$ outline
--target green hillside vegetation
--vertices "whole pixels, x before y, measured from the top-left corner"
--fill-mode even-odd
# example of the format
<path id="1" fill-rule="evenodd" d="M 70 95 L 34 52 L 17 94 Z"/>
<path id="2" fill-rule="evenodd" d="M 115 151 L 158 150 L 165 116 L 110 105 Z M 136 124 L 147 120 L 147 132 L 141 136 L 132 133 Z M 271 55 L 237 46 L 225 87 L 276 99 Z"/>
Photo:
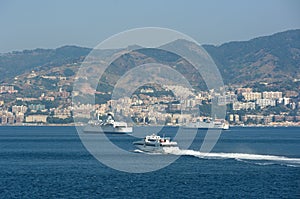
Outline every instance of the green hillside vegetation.
<path id="1" fill-rule="evenodd" d="M 0 55 L 0 81 L 11 78 L 29 71 L 41 68 L 43 69 L 50 68 L 54 66 L 61 66 L 66 64 L 79 62 L 83 60 L 85 56 L 89 53 L 91 49 L 74 46 L 65 46 L 55 49 L 45 49 L 25 50 L 20 52 L 16 52 L 8 53 Z"/>
<path id="2" fill-rule="evenodd" d="M 268 36 L 261 37 L 246 41 L 230 42 L 219 46 L 207 45 L 203 45 L 204 49 L 210 54 L 218 67 L 222 75 L 225 84 L 230 85 L 247 86 L 252 87 L 257 90 L 290 90 L 299 91 L 300 87 L 299 81 L 300 77 L 299 69 L 300 67 L 300 30 L 291 30 Z M 31 70 L 40 71 L 44 71 L 44 74 L 57 76 L 59 75 L 73 78 L 76 72 L 76 68 L 70 68 L 66 67 L 69 63 L 78 68 L 91 49 L 74 46 L 65 46 L 55 49 L 44 49 L 26 50 L 19 52 L 15 52 L 0 54 L 0 83 L 13 83 L 13 79 L 17 76 L 30 72 Z M 196 73 L 187 61 L 170 52 L 156 49 L 139 49 L 120 57 L 109 66 L 102 77 L 98 86 L 105 92 L 110 91 L 121 76 L 127 71 L 139 65 L 147 63 L 159 63 L 170 66 L 182 74 L 191 82 L 194 87 L 204 90 L 206 86 L 201 76 Z M 41 84 L 44 89 L 55 89 L 57 86 L 57 82 L 46 81 L 42 80 L 36 80 L 36 84 Z M 117 50 L 97 50 L 98 54 L 105 57 L 121 51 L 122 49 Z M 193 44 L 184 40 L 180 41 L 178 40 L 166 45 L 171 45 L 175 46 L 179 44 L 188 46 Z M 35 88 L 33 85 L 31 88 L 33 93 Z M 51 70 L 56 67 L 58 70 Z"/>
<path id="3" fill-rule="evenodd" d="M 292 80 L 300 77 L 299 69 L 300 67 L 300 30 L 291 30 L 285 32 L 277 33 L 273 35 L 256 38 L 248 41 L 238 42 L 232 42 L 226 43 L 220 46 L 205 45 L 203 46 L 212 57 L 218 66 L 226 84 L 241 84 L 259 82 L 275 83 L 274 81 Z"/>

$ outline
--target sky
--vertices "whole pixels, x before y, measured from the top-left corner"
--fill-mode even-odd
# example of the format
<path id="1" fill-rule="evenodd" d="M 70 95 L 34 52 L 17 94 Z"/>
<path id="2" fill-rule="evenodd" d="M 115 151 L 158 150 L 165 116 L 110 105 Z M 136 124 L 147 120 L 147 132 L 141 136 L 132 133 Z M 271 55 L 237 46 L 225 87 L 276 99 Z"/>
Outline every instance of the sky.
<path id="1" fill-rule="evenodd" d="M 160 27 L 173 29 L 188 35 L 197 41 L 201 44 L 210 44 L 219 45 L 231 41 L 239 41 L 248 40 L 256 37 L 268 35 L 287 30 L 300 28 L 300 1 L 296 0 L 204 0 L 150 0 L 105 0 L 101 1 L 91 0 L 82 1 L 68 0 L 28 0 L 24 1 L 20 0 L 0 0 L 0 53 L 8 52 L 27 49 L 44 48 L 56 48 L 65 45 L 77 45 L 85 47 L 94 47 L 102 41 L 113 35 L 126 30 L 134 28 L 149 27 Z"/>

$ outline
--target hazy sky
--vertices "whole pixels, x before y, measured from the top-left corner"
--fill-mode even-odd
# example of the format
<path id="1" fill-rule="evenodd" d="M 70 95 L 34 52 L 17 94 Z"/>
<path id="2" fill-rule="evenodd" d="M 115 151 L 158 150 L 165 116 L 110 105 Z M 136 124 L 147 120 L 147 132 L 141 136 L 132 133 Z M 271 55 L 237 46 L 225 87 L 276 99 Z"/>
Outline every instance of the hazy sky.
<path id="1" fill-rule="evenodd" d="M 78 45 L 88 47 L 93 47 L 103 40 L 112 35 L 125 30 L 133 28 L 149 26 L 171 28 L 189 35 L 202 44 L 221 44 L 228 41 L 245 40 L 260 36 L 267 35 L 290 29 L 296 29 L 300 28 L 300 1 L 296 0 L 209 0 L 205 1 L 197 0 L 192 1 L 182 0 L 118 0 L 96 1 L 89 0 L 85 1 L 57 0 L 28 0 L 24 1 L 10 0 L 0 0 L 0 52 L 7 52 L 15 50 L 42 48 L 55 48 L 65 45 Z"/>

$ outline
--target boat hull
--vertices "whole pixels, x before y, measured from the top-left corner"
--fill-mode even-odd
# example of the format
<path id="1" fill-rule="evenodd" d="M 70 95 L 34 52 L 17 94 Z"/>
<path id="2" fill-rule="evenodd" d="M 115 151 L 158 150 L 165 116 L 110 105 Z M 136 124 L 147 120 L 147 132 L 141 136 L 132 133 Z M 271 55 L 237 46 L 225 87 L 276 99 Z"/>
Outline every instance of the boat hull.
<path id="1" fill-rule="evenodd" d="M 191 123 L 184 126 L 183 127 L 183 128 L 192 129 L 204 129 L 206 130 L 211 129 L 215 129 L 228 130 L 229 129 L 229 125 L 224 123 L 219 124 L 211 123 L 199 122 L 195 122 L 197 123 Z"/>
<path id="2" fill-rule="evenodd" d="M 166 153 L 165 149 L 178 149 L 177 143 L 176 145 L 161 146 L 160 144 L 146 144 L 142 141 L 136 141 L 138 142 L 134 142 L 133 145 L 140 150 L 145 152 L 160 153 Z"/>
<path id="3" fill-rule="evenodd" d="M 154 146 L 140 145 L 134 145 L 140 150 L 146 152 L 157 152 L 159 153 L 163 152 L 163 147 L 158 146 Z"/>
<path id="4" fill-rule="evenodd" d="M 84 132 L 89 133 L 99 133 L 116 134 L 129 134 L 133 132 L 133 131 L 132 127 L 118 127 L 116 128 L 112 126 L 102 126 L 92 125 L 88 125 L 84 128 Z"/>

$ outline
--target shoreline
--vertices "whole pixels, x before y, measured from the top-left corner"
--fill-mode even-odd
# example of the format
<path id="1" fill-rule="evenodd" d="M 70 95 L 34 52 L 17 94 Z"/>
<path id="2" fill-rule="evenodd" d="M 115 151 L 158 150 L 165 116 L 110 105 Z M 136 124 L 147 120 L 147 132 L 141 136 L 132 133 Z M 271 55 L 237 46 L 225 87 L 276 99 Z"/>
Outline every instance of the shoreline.
<path id="1" fill-rule="evenodd" d="M 1 125 L 0 123 L 0 128 L 3 127 L 67 127 L 86 126 L 83 124 L 78 124 L 76 125 L 75 123 L 65 124 L 39 124 L 33 123 L 35 124 L 27 123 L 23 123 L 21 124 L 11 124 Z M 284 123 L 283 124 L 265 125 L 230 125 L 230 128 L 268 128 L 270 127 L 275 128 L 279 128 L 286 127 L 284 128 L 293 127 L 300 127 L 300 124 L 298 123 L 293 124 L 289 123 L 288 124 Z M 174 127 L 182 127 L 184 126 L 176 125 L 134 125 L 133 127 Z"/>

